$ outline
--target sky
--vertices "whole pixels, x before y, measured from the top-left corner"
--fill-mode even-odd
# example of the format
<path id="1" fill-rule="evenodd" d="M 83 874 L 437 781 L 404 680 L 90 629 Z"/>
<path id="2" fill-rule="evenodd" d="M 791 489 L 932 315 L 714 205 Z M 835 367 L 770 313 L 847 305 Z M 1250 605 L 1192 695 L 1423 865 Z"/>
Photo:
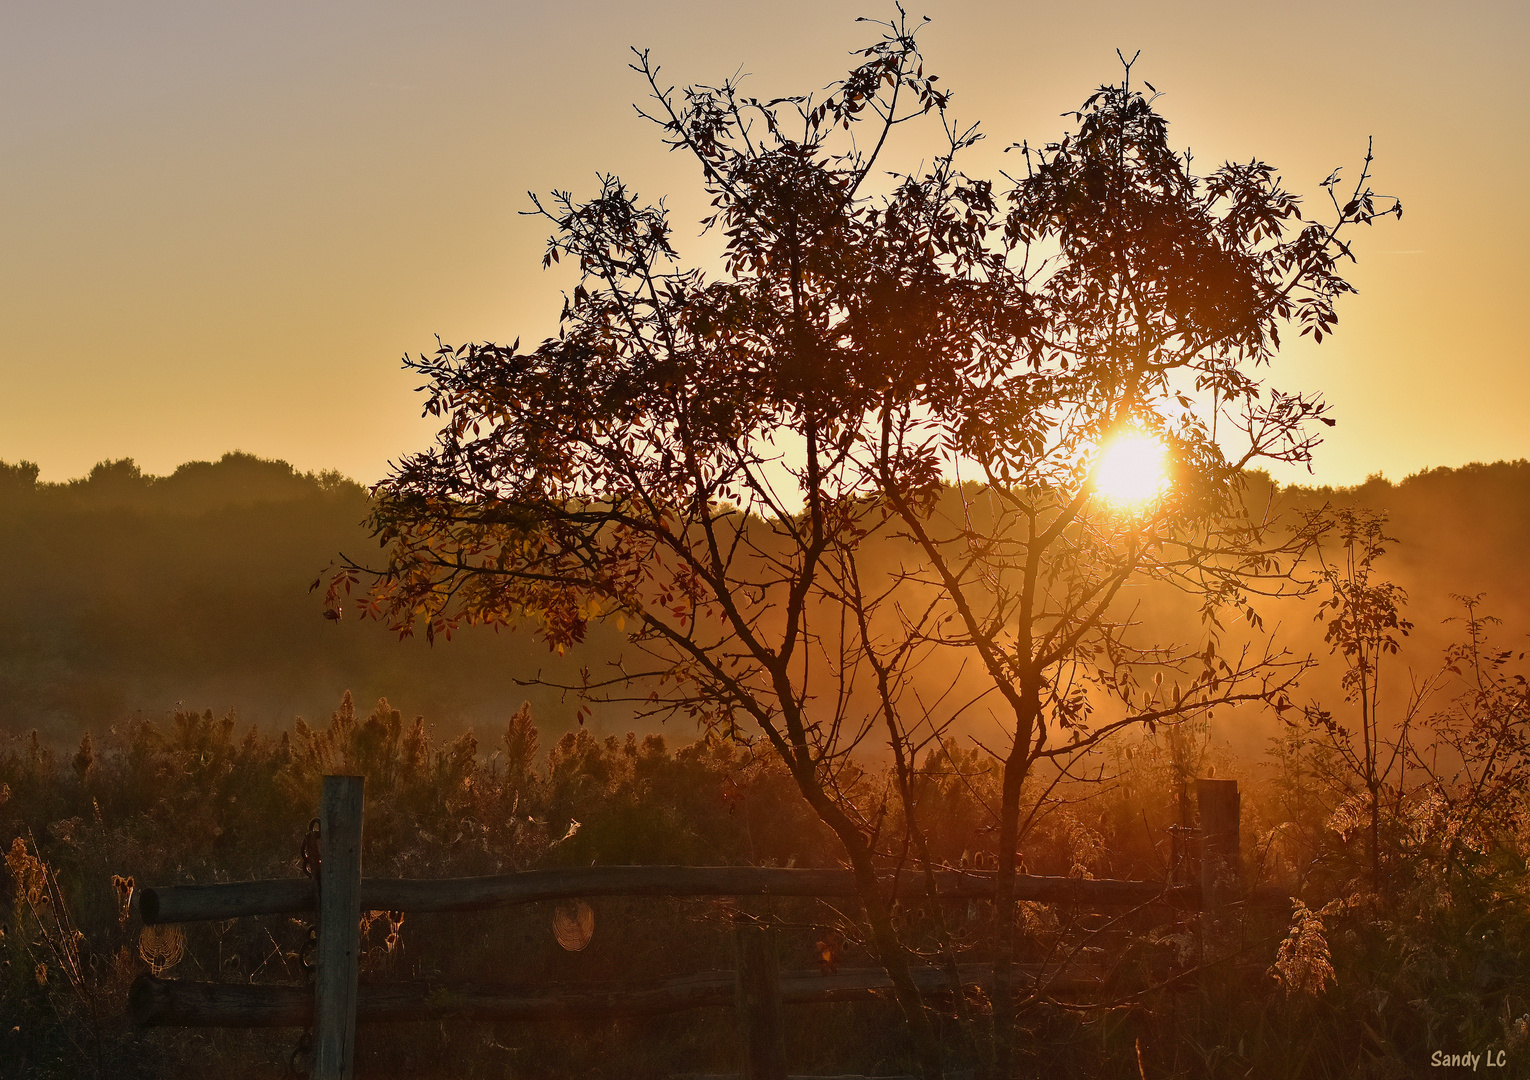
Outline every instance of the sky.
<path id="1" fill-rule="evenodd" d="M 614 172 L 649 199 L 666 195 L 683 251 L 708 260 L 717 244 L 695 236 L 704 205 L 695 164 L 667 151 L 633 108 L 647 89 L 628 66 L 631 46 L 647 47 L 673 83 L 712 82 L 743 72 L 757 97 L 807 91 L 844 75 L 851 49 L 876 37 L 857 17 L 889 18 L 895 9 L 876 0 L 734 3 L 276 0 L 9 0 L 0 7 L 0 460 L 38 462 L 44 481 L 82 476 L 99 460 L 132 457 L 151 474 L 236 449 L 375 482 L 398 455 L 425 446 L 432 431 L 400 357 L 470 340 L 536 341 L 555 329 L 568 270 L 541 270 L 547 223 L 526 215 L 529 191 L 594 193 L 597 173 Z M 1524 193 L 1530 147 L 1519 51 L 1530 36 L 1530 5 L 1502 0 L 1456 3 L 1091 3 L 909 2 L 928 65 L 953 92 L 957 118 L 980 121 L 989 138 L 966 163 L 970 174 L 996 176 L 1006 144 L 1060 137 L 1066 112 L 1119 74 L 1118 47 L 1159 91 L 1172 138 L 1208 170 L 1224 159 L 1266 159 L 1311 203 L 1334 166 L 1352 176 L 1374 136 L 1376 191 L 1403 199 L 1405 214 L 1361 234 L 1336 336 L 1319 346 L 1289 344 L 1269 373 L 1277 387 L 1323 392 L 1337 417 L 1305 483 L 1353 484 L 1376 472 L 1397 479 L 1426 468 L 1530 456 L 1530 354 L 1516 317 L 1530 289 L 1530 215 Z M 889 163 L 911 169 L 935 147 L 913 131 L 890 149 Z"/>

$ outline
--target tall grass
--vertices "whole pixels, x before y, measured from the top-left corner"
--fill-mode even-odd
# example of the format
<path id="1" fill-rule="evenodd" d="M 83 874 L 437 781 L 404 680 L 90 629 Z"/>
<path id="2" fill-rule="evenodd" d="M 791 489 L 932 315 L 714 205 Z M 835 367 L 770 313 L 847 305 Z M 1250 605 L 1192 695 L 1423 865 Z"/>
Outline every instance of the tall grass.
<path id="1" fill-rule="evenodd" d="M 32 736 L 0 752 L 0 839 L 7 843 L 5 969 L 0 985 L 0 1073 L 9 1076 L 273 1076 L 288 1068 L 299 1032 L 133 1031 L 125 1020 L 125 988 L 143 971 L 196 980 L 302 983 L 307 922 L 278 916 L 184 927 L 181 936 L 142 926 L 126 902 L 136 886 L 296 875 L 322 774 L 348 771 L 367 777 L 364 865 L 369 876 L 437 877 L 597 863 L 835 865 L 835 846 L 776 765 L 745 747 L 705 740 L 674 748 L 659 736 L 599 739 L 579 729 L 547 745 L 525 707 L 499 731 L 442 741 L 383 702 L 362 716 L 347 697 L 327 723 L 262 732 L 204 712 L 124 725 L 58 756 Z M 1302 898 L 1292 912 L 1233 914 L 1228 948 L 1208 950 L 1211 930 L 1191 914 L 1081 912 L 1062 905 L 1021 905 L 1030 962 L 1078 956 L 1107 976 L 1098 994 L 1040 993 L 1024 1008 L 1025 1068 L 1046 1076 L 1318 1077 L 1419 1075 L 1435 1049 L 1528 1053 L 1530 923 L 1519 791 L 1493 789 L 1493 814 L 1461 803 L 1461 791 L 1436 778 L 1386 802 L 1387 888 L 1371 887 L 1358 789 L 1322 730 L 1293 728 L 1262 761 L 1232 761 L 1203 730 L 1181 727 L 1112 751 L 1101 783 L 1058 788 L 1022 852 L 1029 872 L 1160 879 L 1178 873 L 1169 826 L 1194 826 L 1189 781 L 1212 770 L 1243 782 L 1245 880 L 1286 885 Z M 365 916 L 363 977 L 534 986 L 647 979 L 730 966 L 731 913 L 740 908 L 781 924 L 785 967 L 869 964 L 854 911 L 810 901 L 596 900 L 590 946 L 570 953 L 554 939 L 552 905 L 452 916 Z M 363 1030 L 361 1076 L 635 1077 L 736 1069 L 736 1047 L 726 1010 L 637 1021 L 528 1025 L 419 1022 Z M 996 769 L 980 751 L 951 748 L 921 762 L 919 783 L 934 856 L 954 866 L 991 866 Z M 794 1008 L 789 1029 L 793 1072 L 874 1073 L 908 1069 L 907 1049 L 889 1002 Z M 982 960 L 996 914 L 988 904 L 960 902 L 941 919 L 963 960 Z M 898 914 L 907 939 L 934 952 L 933 911 L 915 901 Z M 953 1063 L 972 1066 L 975 1042 L 951 1014 L 942 1023 Z M 857 780 L 870 800 L 888 781 L 871 769 Z M 984 1000 L 969 1000 L 971 1022 L 982 1025 Z"/>

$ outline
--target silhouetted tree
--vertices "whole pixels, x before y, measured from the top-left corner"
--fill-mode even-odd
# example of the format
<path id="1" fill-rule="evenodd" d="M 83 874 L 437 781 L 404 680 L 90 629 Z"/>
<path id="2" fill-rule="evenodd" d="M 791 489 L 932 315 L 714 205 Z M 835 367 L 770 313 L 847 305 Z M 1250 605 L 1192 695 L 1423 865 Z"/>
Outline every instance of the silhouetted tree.
<path id="1" fill-rule="evenodd" d="M 1291 320 L 1320 340 L 1333 326 L 1342 227 L 1379 213 L 1364 176 L 1331 225 L 1303 225 L 1297 201 L 1265 164 L 1228 165 L 1203 178 L 1167 147 L 1165 122 L 1128 80 L 1095 93 L 1075 117 L 1078 132 L 1039 151 L 1019 147 L 1028 169 L 1004 197 L 955 163 L 981 136 L 955 124 L 905 22 L 898 21 L 824 94 L 756 101 L 734 84 L 666 90 L 646 53 L 637 54 L 665 140 L 697 158 L 726 244 L 720 278 L 680 266 L 663 206 L 644 205 L 613 176 L 585 203 L 565 192 L 535 206 L 555 227 L 544 264 L 573 259 L 581 270 L 557 335 L 529 351 L 490 343 L 449 348 L 408 363 L 428 379 L 427 412 L 445 421 L 435 447 L 404 459 L 378 490 L 373 526 L 388 552 L 360 607 L 408 634 L 422 620 L 431 639 L 465 622 L 530 623 L 556 651 L 578 646 L 595 618 L 627 625 L 636 655 L 579 681 L 586 696 L 694 718 L 718 735 L 764 738 L 841 845 L 860 886 L 872 945 L 889 972 L 924 1071 L 940 1075 L 939 1052 L 879 872 L 909 851 L 887 835 L 890 800 L 920 849 L 914 761 L 962 707 L 929 703 L 911 686 L 916 667 L 954 653 L 974 658 L 1004 731 L 998 910 L 1012 911 L 1023 785 L 1039 761 L 1072 758 L 1121 726 L 1168 722 L 1237 700 L 1281 700 L 1299 664 L 1268 651 L 1222 659 L 1215 646 L 1135 645 L 1118 597 L 1133 579 L 1166 579 L 1198 594 L 1210 625 L 1230 605 L 1256 621 L 1250 590 L 1279 591 L 1312 529 L 1277 539 L 1239 500 L 1240 470 L 1264 460 L 1305 461 L 1320 403 L 1264 389 L 1256 375 Z M 1133 509 L 1097 497 L 1090 464 L 1101 443 L 1130 428 L 1164 441 L 1175 466 L 1169 491 Z M 874 172 L 891 132 L 921 115 L 941 126 L 944 148 L 928 170 L 883 180 Z M 1002 1077 L 1013 1069 L 1013 919 L 1000 917 L 992 1064 Z M 896 759 L 894 791 L 870 787 L 851 754 L 881 729 Z M 330 582 L 332 613 L 366 568 L 350 564 Z M 1118 695 L 1126 713 L 1097 721 L 1095 689 Z M 869 539 L 885 537 L 890 555 L 868 561 Z M 950 488 L 950 479 L 977 474 L 977 488 Z"/>
<path id="2" fill-rule="evenodd" d="M 1316 613 L 1330 648 L 1345 664 L 1340 684 L 1347 707 L 1342 717 L 1313 704 L 1304 710 L 1303 719 L 1317 730 L 1360 787 L 1358 810 L 1352 800 L 1344 805 L 1340 818 L 1358 816 L 1364 822 L 1368 871 L 1372 890 L 1382 892 L 1384 855 L 1381 837 L 1384 797 L 1392 794 L 1392 817 L 1400 817 L 1410 753 L 1410 728 L 1441 680 L 1439 675 L 1413 680 L 1389 725 L 1381 707 L 1384 663 L 1398 653 L 1402 641 L 1414 627 L 1404 616 L 1408 596 L 1402 588 L 1378 575 L 1376 564 L 1393 538 L 1384 535 L 1384 514 L 1344 507 L 1333 514 L 1338 553 L 1319 552 L 1322 580 L 1329 594 Z"/>

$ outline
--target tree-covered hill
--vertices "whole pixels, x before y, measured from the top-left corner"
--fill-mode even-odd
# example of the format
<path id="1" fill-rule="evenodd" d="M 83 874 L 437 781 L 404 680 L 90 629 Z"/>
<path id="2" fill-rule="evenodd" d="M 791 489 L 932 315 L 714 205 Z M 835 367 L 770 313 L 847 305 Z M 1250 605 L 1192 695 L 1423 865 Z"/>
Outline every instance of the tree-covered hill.
<path id="1" fill-rule="evenodd" d="M 615 637 L 597 626 L 586 648 L 559 659 L 527 634 L 468 629 L 432 649 L 421 638 L 401 642 L 374 621 L 326 621 L 309 585 L 340 551 L 364 559 L 376 550 L 362 523 L 370 506 L 365 488 L 335 473 L 301 474 L 284 463 L 232 452 L 216 462 L 189 462 L 166 477 L 145 476 L 131 460 L 101 463 L 87 477 L 64 483 L 38 483 L 36 466 L 0 464 L 0 732 L 38 731 L 62 744 L 137 714 L 156 716 L 176 707 L 236 712 L 245 720 L 273 724 L 326 715 L 347 689 L 363 702 L 385 696 L 409 713 L 423 713 L 448 729 L 499 723 L 527 697 L 550 728 L 572 723 L 576 703 L 516 683 L 541 671 L 569 676 L 614 654 Z M 1379 570 L 1408 590 L 1415 629 L 1403 659 L 1426 671 L 1437 664 L 1440 647 L 1457 636 L 1440 622 L 1459 611 L 1451 595 L 1486 593 L 1485 610 L 1505 619 L 1501 640 L 1519 644 L 1530 619 L 1530 461 L 1431 470 L 1394 484 L 1378 477 L 1352 489 L 1286 488 L 1275 500 L 1282 505 L 1354 504 L 1388 512 L 1393 543 Z M 1312 606 L 1281 611 L 1283 631 L 1292 649 L 1326 654 Z M 595 714 L 592 724 L 626 731 L 630 718 Z M 1313 694 L 1330 697 L 1320 676 L 1313 679 Z"/>
<path id="2" fill-rule="evenodd" d="M 1377 475 L 1355 488 L 1287 488 L 1284 497 L 1304 503 L 1354 504 L 1386 512 L 1389 518 L 1388 534 L 1398 539 L 1381 565 L 1381 571 L 1409 590 L 1414 619 L 1420 629 L 1459 612 L 1450 595 L 1486 594 L 1486 609 L 1504 619 L 1507 627 L 1519 641 L 1530 626 L 1530 512 L 1530 462 L 1519 460 L 1428 470 L 1394 484 Z"/>
<path id="3" fill-rule="evenodd" d="M 467 631 L 447 649 L 397 639 L 374 623 L 327 622 L 308 586 L 339 551 L 364 555 L 373 545 L 361 523 L 369 508 L 366 490 L 336 473 L 300 474 L 284 463 L 232 452 L 216 462 L 191 462 L 164 477 L 145 476 L 130 459 L 99 464 L 86 478 L 58 484 L 38 483 L 36 466 L 0 464 L 0 731 L 40 730 L 47 737 L 67 742 L 138 713 L 153 716 L 175 707 L 237 711 L 246 720 L 270 723 L 326 714 L 347 688 L 364 701 L 385 695 L 450 727 L 501 718 L 529 695 L 513 679 L 557 662 L 526 636 Z M 545 698 L 537 702 L 551 721 L 571 710 Z"/>

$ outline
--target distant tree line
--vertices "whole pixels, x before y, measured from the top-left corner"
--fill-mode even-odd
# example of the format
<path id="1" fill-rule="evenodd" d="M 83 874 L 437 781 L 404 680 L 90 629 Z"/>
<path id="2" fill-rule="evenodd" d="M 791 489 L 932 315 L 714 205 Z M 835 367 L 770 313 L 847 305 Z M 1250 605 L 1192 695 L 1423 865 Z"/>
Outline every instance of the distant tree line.
<path id="1" fill-rule="evenodd" d="M 294 715 L 323 715 L 345 690 L 392 698 L 456 728 L 505 716 L 524 697 L 513 676 L 533 674 L 542 659 L 507 649 L 504 635 L 470 634 L 451 652 L 396 641 L 386 633 L 326 621 L 308 586 L 338 552 L 362 553 L 372 545 L 359 525 L 371 507 L 365 487 L 334 472 L 300 473 L 286 463 L 232 452 L 215 462 L 189 462 L 167 476 L 146 475 L 131 459 L 103 462 L 83 478 L 61 483 L 39 482 L 37 465 L 0 463 L 0 729 L 72 743 L 87 729 L 99 731 L 138 714 L 156 716 L 181 707 L 235 709 L 246 721 L 289 722 Z M 552 712 L 555 700 L 532 694 Z"/>
<path id="2" fill-rule="evenodd" d="M 371 507 L 364 487 L 335 473 L 302 474 L 283 463 L 232 452 L 216 462 L 191 462 L 165 477 L 146 476 L 131 460 L 101 463 L 85 477 L 61 483 L 39 482 L 37 465 L 0 463 L 0 732 L 39 731 L 44 738 L 72 745 L 85 730 L 101 731 L 136 714 L 161 717 L 177 706 L 234 710 L 247 721 L 286 723 L 295 715 L 323 715 L 341 692 L 389 697 L 450 730 L 499 721 L 529 695 L 548 724 L 573 723 L 574 706 L 514 683 L 514 677 L 574 667 L 524 638 L 467 629 L 447 650 L 402 642 L 375 626 L 327 623 L 307 586 L 338 551 L 364 554 L 371 545 L 361 524 Z M 1385 510 L 1394 537 L 1380 571 L 1406 588 L 1412 599 L 1415 647 L 1437 652 L 1450 635 L 1439 621 L 1456 613 L 1450 594 L 1488 593 L 1487 607 L 1515 627 L 1530 617 L 1530 565 L 1517 555 L 1530 531 L 1530 463 L 1518 461 L 1431 470 L 1395 483 L 1376 477 L 1355 488 L 1284 488 L 1279 497 L 1290 505 L 1343 504 Z M 1322 652 L 1321 634 L 1305 613 L 1285 626 L 1299 650 Z M 625 717 L 596 714 L 596 727 L 626 730 Z"/>

